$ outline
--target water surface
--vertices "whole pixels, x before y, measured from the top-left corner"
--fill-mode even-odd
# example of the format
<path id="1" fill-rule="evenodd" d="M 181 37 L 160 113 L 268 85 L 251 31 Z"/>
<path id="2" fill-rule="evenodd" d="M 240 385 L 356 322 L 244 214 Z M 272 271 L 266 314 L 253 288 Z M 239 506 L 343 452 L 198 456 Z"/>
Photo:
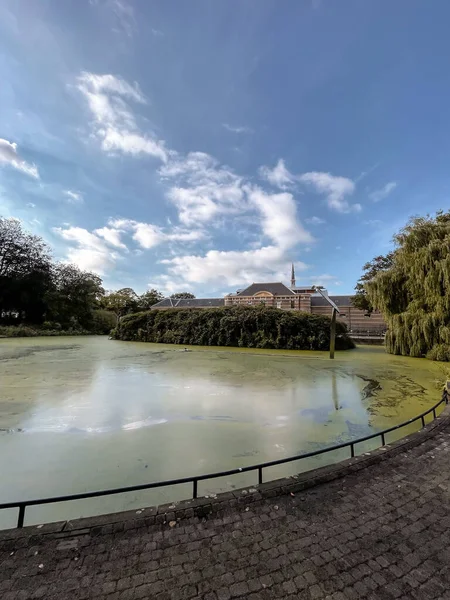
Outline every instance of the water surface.
<path id="1" fill-rule="evenodd" d="M 192 347 L 187 351 L 177 346 L 111 341 L 102 337 L 0 339 L 0 502 L 66 494 L 149 482 L 223 470 L 284 457 L 369 434 L 415 416 L 439 399 L 439 384 L 444 378 L 439 366 L 429 361 L 386 355 L 380 347 L 364 347 L 341 353 L 331 362 L 325 353 L 252 350 Z M 189 496 L 190 489 L 175 488 L 30 509 L 27 522 L 39 522 L 132 508 Z M 249 474 L 202 485 L 201 493 L 252 483 L 255 475 Z M 267 477 L 275 477 L 313 467 L 325 459 L 275 468 Z M 0 526 L 12 525 L 14 514 L 0 514 Z M 336 453 L 326 461 L 343 459 L 347 455 Z"/>

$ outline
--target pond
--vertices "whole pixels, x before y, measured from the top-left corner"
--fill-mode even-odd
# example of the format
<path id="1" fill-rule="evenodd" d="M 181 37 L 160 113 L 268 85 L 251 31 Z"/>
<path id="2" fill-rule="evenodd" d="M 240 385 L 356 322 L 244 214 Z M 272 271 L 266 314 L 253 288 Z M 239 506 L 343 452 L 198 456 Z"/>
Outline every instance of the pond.
<path id="1" fill-rule="evenodd" d="M 337 353 L 335 361 L 328 360 L 327 353 L 193 347 L 186 349 L 175 346 L 114 341 L 95 336 L 85 337 L 0 339 L 0 502 L 46 497 L 125 486 L 231 469 L 297 454 L 362 436 L 407 420 L 439 401 L 444 374 L 436 362 L 386 355 L 382 347 L 361 347 L 351 351 Z M 26 523 L 38 523 L 129 509 L 189 497 L 191 486 L 175 487 L 27 509 Z M 271 479 L 349 457 L 348 450 L 270 469 L 264 478 Z M 199 484 L 200 495 L 257 482 L 255 472 Z M 17 511 L 0 511 L 0 527 L 14 526 Z"/>

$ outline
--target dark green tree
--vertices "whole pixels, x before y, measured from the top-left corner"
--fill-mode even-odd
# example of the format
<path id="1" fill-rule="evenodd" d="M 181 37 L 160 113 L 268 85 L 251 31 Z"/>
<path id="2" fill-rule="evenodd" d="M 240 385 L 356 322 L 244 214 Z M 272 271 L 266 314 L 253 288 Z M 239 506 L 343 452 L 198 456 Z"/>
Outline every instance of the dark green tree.
<path id="1" fill-rule="evenodd" d="M 156 303 L 161 301 L 164 297 L 157 289 L 152 289 L 139 296 L 139 310 L 148 310 Z"/>
<path id="2" fill-rule="evenodd" d="M 104 296 L 101 303 L 103 308 L 111 312 L 116 315 L 117 322 L 119 322 L 120 318 L 127 314 L 135 312 L 139 309 L 139 298 L 132 288 L 123 288 L 116 291 L 111 291 Z"/>
<path id="3" fill-rule="evenodd" d="M 62 263 L 56 263 L 52 269 L 53 286 L 46 296 L 46 300 L 48 308 L 46 315 L 47 320 L 57 322 L 64 328 L 68 327 L 89 329 L 92 324 L 93 311 L 100 308 L 100 302 L 104 295 L 101 278 L 94 273 L 83 271 L 75 265 Z"/>
<path id="4" fill-rule="evenodd" d="M 191 293 L 187 292 L 178 292 L 180 293 L 175 293 L 170 296 L 171 299 L 195 299 L 195 295 Z"/>
<path id="5" fill-rule="evenodd" d="M 16 219 L 10 219 L 0 218 L 0 315 L 3 321 L 17 322 L 24 321 L 32 323 L 39 323 L 43 320 L 46 307 L 44 299 L 47 292 L 52 286 L 50 249 L 41 238 L 24 231 L 20 222 Z"/>
<path id="6" fill-rule="evenodd" d="M 365 311 L 368 316 L 373 312 L 374 307 L 367 293 L 366 285 L 380 272 L 388 270 L 392 267 L 394 258 L 394 252 L 391 252 L 384 256 L 382 255 L 376 257 L 371 261 L 366 263 L 363 267 L 364 272 L 358 281 L 355 287 L 356 294 L 352 297 L 352 302 L 355 307 Z"/>

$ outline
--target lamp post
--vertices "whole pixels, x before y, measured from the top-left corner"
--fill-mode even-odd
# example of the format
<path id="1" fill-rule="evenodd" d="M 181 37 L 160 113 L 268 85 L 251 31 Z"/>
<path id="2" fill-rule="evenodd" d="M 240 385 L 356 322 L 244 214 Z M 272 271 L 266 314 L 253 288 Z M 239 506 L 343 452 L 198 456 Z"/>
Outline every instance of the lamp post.
<path id="1" fill-rule="evenodd" d="M 330 359 L 334 359 L 335 351 L 336 329 L 336 317 L 339 312 L 340 315 L 340 311 L 337 306 L 327 295 L 323 293 L 323 286 L 312 286 L 312 290 L 319 292 L 321 296 L 325 299 L 332 308 L 332 312 L 330 332 Z"/>

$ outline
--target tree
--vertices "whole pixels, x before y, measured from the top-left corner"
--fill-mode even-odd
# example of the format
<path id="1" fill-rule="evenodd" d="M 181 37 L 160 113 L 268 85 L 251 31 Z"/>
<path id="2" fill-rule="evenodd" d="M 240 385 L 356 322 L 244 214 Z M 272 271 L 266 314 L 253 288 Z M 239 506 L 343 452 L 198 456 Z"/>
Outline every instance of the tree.
<path id="1" fill-rule="evenodd" d="M 143 311 L 148 310 L 155 304 L 161 301 L 164 297 L 160 292 L 155 289 L 151 289 L 143 294 L 139 297 L 139 310 Z"/>
<path id="2" fill-rule="evenodd" d="M 26 321 L 33 323 L 42 322 L 45 309 L 44 297 L 51 285 L 51 258 L 49 248 L 41 238 L 24 231 L 19 220 L 0 218 L 0 315 L 3 320 Z"/>
<path id="3" fill-rule="evenodd" d="M 170 296 L 171 299 L 195 299 L 195 295 L 191 293 L 187 292 L 178 292 L 180 293 L 175 293 Z"/>
<path id="4" fill-rule="evenodd" d="M 381 311 L 388 325 L 386 340 L 386 347 L 390 353 L 419 357 L 427 354 L 431 357 L 450 356 L 450 212 L 439 211 L 435 216 L 415 217 L 394 237 L 396 248 L 392 257 L 392 264 L 388 269 L 378 271 L 365 285 L 369 302 Z"/>
<path id="5" fill-rule="evenodd" d="M 46 316 L 47 320 L 58 322 L 64 327 L 76 328 L 79 326 L 85 329 L 89 329 L 92 323 L 93 311 L 100 308 L 100 302 L 104 295 L 101 278 L 93 273 L 81 270 L 74 264 L 56 263 L 52 269 L 52 277 L 53 285 L 51 290 L 47 293 L 46 300 L 48 308 Z"/>
<path id="6" fill-rule="evenodd" d="M 102 300 L 102 307 L 115 314 L 117 319 L 117 323 L 119 322 L 121 317 L 127 314 L 139 311 L 139 298 L 132 288 L 123 288 L 117 291 L 110 291 Z"/>
<path id="7" fill-rule="evenodd" d="M 367 294 L 366 284 L 372 280 L 379 272 L 384 271 L 392 267 L 394 256 L 394 252 L 390 252 L 385 256 L 381 255 L 376 257 L 371 261 L 366 263 L 363 267 L 364 272 L 358 281 L 355 287 L 356 295 L 352 297 L 352 302 L 355 307 L 365 311 L 369 317 L 374 308 Z"/>

